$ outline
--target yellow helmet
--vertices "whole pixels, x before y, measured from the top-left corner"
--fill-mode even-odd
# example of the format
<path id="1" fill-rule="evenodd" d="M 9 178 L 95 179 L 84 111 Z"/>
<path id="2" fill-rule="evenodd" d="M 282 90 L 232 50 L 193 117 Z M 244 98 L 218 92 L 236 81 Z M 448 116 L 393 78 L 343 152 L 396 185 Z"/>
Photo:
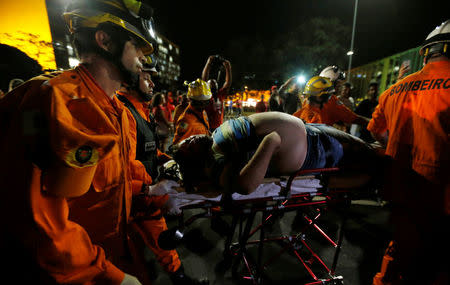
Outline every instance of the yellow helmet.
<path id="1" fill-rule="evenodd" d="M 68 26 L 70 32 L 73 33 L 79 28 L 95 28 L 104 23 L 108 23 L 116 25 L 135 36 L 142 44 L 142 50 L 144 54 L 151 54 L 153 51 L 153 46 L 151 43 L 151 34 L 153 31 L 152 19 L 151 18 L 152 11 L 151 7 L 137 0 L 74 0 L 67 8 L 63 16 L 65 21 Z"/>
<path id="2" fill-rule="evenodd" d="M 191 82 L 185 81 L 184 84 L 188 86 L 188 90 L 187 97 L 190 99 L 198 101 L 203 101 L 210 100 L 212 96 L 212 95 L 209 84 L 208 84 L 204 81 L 200 79 L 195 80 L 197 81 L 193 81 Z"/>
<path id="3" fill-rule="evenodd" d="M 315 76 L 314 75 L 307 83 L 304 89 L 303 94 L 309 97 L 312 96 L 318 97 L 324 94 L 330 94 L 334 92 L 335 90 L 332 82 L 327 77 Z"/>
<path id="4" fill-rule="evenodd" d="M 157 63 L 157 59 L 152 55 L 147 55 L 146 58 L 146 62 L 144 62 L 142 71 L 150 73 L 152 76 L 156 76 L 158 73 L 157 68 L 156 70 Z"/>

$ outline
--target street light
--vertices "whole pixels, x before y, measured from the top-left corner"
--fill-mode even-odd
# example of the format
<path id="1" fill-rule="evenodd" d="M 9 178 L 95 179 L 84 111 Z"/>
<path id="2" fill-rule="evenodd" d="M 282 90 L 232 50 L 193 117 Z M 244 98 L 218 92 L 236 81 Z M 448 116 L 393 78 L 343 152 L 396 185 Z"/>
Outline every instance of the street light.
<path id="1" fill-rule="evenodd" d="M 352 61 L 352 56 L 354 53 L 353 49 L 354 41 L 355 29 L 357 12 L 358 0 L 355 0 L 355 4 L 353 22 L 352 33 L 350 50 L 346 53 L 349 57 L 348 71 L 347 75 L 348 81 L 350 81 L 350 77 L 351 71 L 350 73 Z"/>
<path id="2" fill-rule="evenodd" d="M 300 74 L 297 78 L 297 82 L 300 84 L 304 84 L 306 81 L 306 80 L 305 76 L 301 75 Z"/>

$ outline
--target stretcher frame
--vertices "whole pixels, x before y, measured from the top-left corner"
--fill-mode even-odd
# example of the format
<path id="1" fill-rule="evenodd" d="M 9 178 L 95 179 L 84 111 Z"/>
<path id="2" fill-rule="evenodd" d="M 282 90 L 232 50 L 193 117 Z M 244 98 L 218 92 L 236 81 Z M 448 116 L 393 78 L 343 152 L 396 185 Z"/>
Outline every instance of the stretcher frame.
<path id="1" fill-rule="evenodd" d="M 251 281 L 251 284 L 262 284 L 265 269 L 286 251 L 290 251 L 298 260 L 311 278 L 313 282 L 305 283 L 305 285 L 321 284 L 343 284 L 343 277 L 335 273 L 342 244 L 346 214 L 341 215 L 341 219 L 338 225 L 337 238 L 333 239 L 322 230 L 317 223 L 323 209 L 327 207 L 348 207 L 351 203 L 349 192 L 345 190 L 328 189 L 328 174 L 338 171 L 338 167 L 317 169 L 301 170 L 288 177 L 286 185 L 280 192 L 280 196 L 275 196 L 242 200 L 230 200 L 231 196 L 219 202 L 213 201 L 204 201 L 197 204 L 181 207 L 182 213 L 179 217 L 179 225 L 182 230 L 200 218 L 212 218 L 223 215 L 232 215 L 231 230 L 226 237 L 223 255 L 225 260 L 230 261 L 233 277 Z M 295 235 L 284 235 L 277 237 L 266 237 L 264 228 L 276 213 L 298 210 L 307 206 L 312 207 L 317 211 L 313 217 L 303 214 L 306 224 L 302 230 Z M 331 267 L 325 264 L 324 260 L 308 245 L 306 231 L 312 229 L 320 234 L 334 249 Z M 319 178 L 323 187 L 314 193 L 291 194 L 291 186 L 295 178 Z M 273 242 L 281 242 L 285 244 L 279 252 L 263 263 L 263 253 L 264 245 Z M 256 262 L 250 260 L 247 248 L 253 245 L 258 245 Z M 184 212 L 189 209 L 202 209 L 205 211 L 185 219 Z M 257 212 L 262 212 L 262 220 L 256 227 L 252 228 Z M 317 263 L 322 268 L 321 276 L 311 268 L 313 263 Z M 259 240 L 249 239 L 259 231 Z M 310 255 L 308 259 L 300 249 L 305 249 Z M 245 273 L 241 274 L 238 268 L 243 265 Z M 237 231 L 237 241 L 232 241 Z"/>

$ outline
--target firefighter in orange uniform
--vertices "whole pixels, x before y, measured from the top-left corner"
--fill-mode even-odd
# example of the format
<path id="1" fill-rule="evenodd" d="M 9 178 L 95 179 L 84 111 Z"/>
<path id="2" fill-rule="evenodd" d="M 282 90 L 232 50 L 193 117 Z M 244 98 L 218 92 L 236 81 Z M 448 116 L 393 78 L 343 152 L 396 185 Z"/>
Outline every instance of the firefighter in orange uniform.
<path id="1" fill-rule="evenodd" d="M 368 122 L 367 118 L 357 115 L 343 104 L 334 94 L 335 90 L 333 84 L 329 78 L 320 76 L 315 76 L 308 81 L 305 87 L 303 94 L 308 97 L 308 103 L 304 105 L 301 109 L 297 110 L 293 115 L 301 119 L 307 123 L 320 123 L 333 126 L 334 124 L 342 122 L 345 123 L 351 123 L 363 125 L 365 126 Z"/>
<path id="2" fill-rule="evenodd" d="M 132 211 L 133 222 L 131 226 L 142 239 L 146 246 L 152 250 L 160 264 L 169 275 L 174 284 L 207 284 L 193 279 L 185 274 L 176 250 L 162 250 L 157 243 L 160 232 L 167 230 L 167 225 L 162 210 L 168 200 L 168 195 L 151 195 L 151 189 L 147 186 L 156 184 L 161 178 L 159 167 L 172 158 L 166 154 L 161 152 L 158 148 L 158 139 L 156 131 L 156 123 L 150 112 L 149 107 L 155 85 L 152 80 L 152 76 L 157 76 L 156 61 L 153 56 L 148 56 L 143 70 L 139 76 L 138 80 L 133 86 L 123 87 L 117 93 L 118 97 L 130 111 L 134 119 L 134 125 L 130 127 L 129 137 L 131 141 L 131 148 L 136 150 L 133 155 L 136 159 L 131 161 L 131 172 L 133 180 L 133 200 Z"/>
<path id="3" fill-rule="evenodd" d="M 72 33 L 75 47 L 81 59 L 81 64 L 72 70 L 35 78 L 23 84 L 0 100 L 1 126 L 3 135 L 0 140 L 0 184 L 4 190 L 0 205 L 2 219 L 1 252 L 7 262 L 3 266 L 3 283 L 24 284 L 141 284 L 136 277 L 123 273 L 124 267 L 116 267 L 127 254 L 127 226 L 131 203 L 131 182 L 129 169 L 130 145 L 127 136 L 132 118 L 123 105 L 114 95 L 121 84 L 140 72 L 145 53 L 151 53 L 153 48 L 149 41 L 148 27 L 144 27 L 145 18 L 135 17 L 121 1 L 78 0 L 69 5 L 64 17 Z M 147 11 L 151 8 L 142 4 L 140 10 Z M 12 282 L 4 282 L 10 278 Z"/>
<path id="4" fill-rule="evenodd" d="M 449 57 L 450 39 L 450 21 L 449 19 L 430 33 L 420 50 L 420 54 L 424 56 L 424 68 L 397 82 L 382 94 L 367 128 L 381 144 L 387 141 L 386 154 L 391 157 L 393 164 L 385 191 L 385 198 L 392 203 L 391 221 L 394 227 L 394 238 L 384 256 L 381 271 L 374 277 L 373 284 L 448 284 L 450 263 L 448 259 L 449 247 L 450 182 L 449 178 L 450 162 L 449 120 L 450 116 L 450 61 Z"/>
<path id="5" fill-rule="evenodd" d="M 190 102 L 188 106 L 180 117 L 176 123 L 175 133 L 173 141 L 174 145 L 193 135 L 202 134 L 210 135 L 208 119 L 205 110 L 212 96 L 209 85 L 205 81 L 198 79 L 190 83 L 185 82 L 185 85 L 188 85 L 188 91 L 187 96 Z"/>

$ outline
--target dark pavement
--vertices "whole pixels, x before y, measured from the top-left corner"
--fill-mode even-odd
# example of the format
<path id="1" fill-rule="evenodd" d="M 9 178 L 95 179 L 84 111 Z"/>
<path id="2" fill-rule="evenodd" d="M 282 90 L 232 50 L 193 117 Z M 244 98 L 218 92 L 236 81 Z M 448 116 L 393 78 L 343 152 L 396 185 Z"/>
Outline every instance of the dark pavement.
<path id="1" fill-rule="evenodd" d="M 338 208 L 339 212 L 330 209 L 323 211 L 317 223 L 332 239 L 337 240 L 338 226 L 344 214 L 347 218 L 345 224 L 344 237 L 336 271 L 336 276 L 343 276 L 344 284 L 361 285 L 370 285 L 374 274 L 378 271 L 385 248 L 389 240 L 391 230 L 388 223 L 388 209 L 373 201 L 355 201 L 344 211 Z M 253 284 L 248 280 L 233 278 L 231 269 L 224 265 L 223 254 L 225 235 L 219 234 L 211 229 L 211 218 L 202 218 L 197 220 L 185 230 L 187 243 L 182 244 L 177 250 L 185 267 L 186 274 L 199 278 L 208 278 L 211 284 Z M 313 280 L 297 258 L 292 253 L 284 252 L 281 256 L 270 264 L 266 270 L 263 284 L 305 284 Z M 297 234 L 305 225 L 302 218 L 296 217 L 297 211 L 285 212 L 282 217 L 275 220 L 272 225 L 266 228 L 266 237 L 274 237 L 281 234 L 290 235 Z M 324 238 L 315 231 L 306 230 L 306 240 L 311 248 L 324 260 L 327 266 L 331 267 L 334 249 Z M 153 284 L 171 284 L 167 274 L 161 270 L 152 253 L 148 251 L 147 258 L 154 277 Z M 265 244 L 264 251 L 264 262 L 282 249 L 282 245 L 279 241 Z M 256 256 L 258 246 L 252 245 L 247 247 L 250 258 Z M 202 211 L 199 209 L 185 210 L 185 219 Z M 177 219 L 168 218 L 168 228 L 178 225 Z M 326 278 L 324 271 L 318 271 L 318 278 Z M 231 224 L 231 217 L 224 216 L 223 220 Z M 255 221 L 261 220 L 262 213 L 257 213 Z M 220 229 L 224 227 L 214 220 L 215 225 Z M 256 235 L 250 239 L 258 239 L 260 235 Z M 321 269 L 313 264 L 313 268 Z"/>

